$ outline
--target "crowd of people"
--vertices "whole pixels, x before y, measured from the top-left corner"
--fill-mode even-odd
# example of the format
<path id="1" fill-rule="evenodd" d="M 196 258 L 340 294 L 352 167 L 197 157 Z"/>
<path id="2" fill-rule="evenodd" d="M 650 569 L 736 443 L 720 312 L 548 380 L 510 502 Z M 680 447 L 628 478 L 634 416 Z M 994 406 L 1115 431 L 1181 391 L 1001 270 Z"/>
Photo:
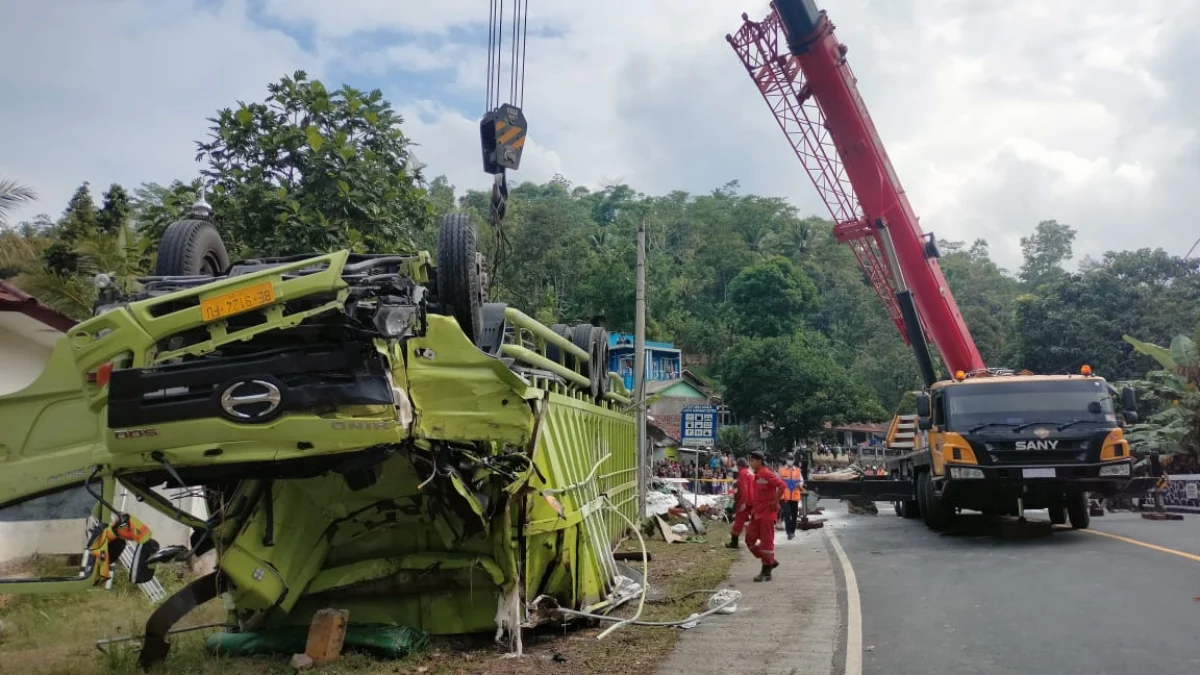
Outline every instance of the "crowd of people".
<path id="1" fill-rule="evenodd" d="M 696 459 L 663 459 L 654 463 L 653 470 L 655 476 L 661 478 L 689 479 L 689 490 L 697 494 L 728 494 L 732 492 L 732 483 L 737 473 L 737 465 L 731 453 L 714 453 L 701 457 L 699 468 Z M 859 466 L 867 476 L 887 476 L 887 471 L 881 463 L 860 462 L 859 454 L 855 448 L 819 445 L 811 451 L 810 474 L 823 475 L 837 472 L 849 466 Z M 785 460 L 765 462 L 766 466 L 777 471 L 785 464 Z M 699 485 L 694 484 L 698 477 Z"/>

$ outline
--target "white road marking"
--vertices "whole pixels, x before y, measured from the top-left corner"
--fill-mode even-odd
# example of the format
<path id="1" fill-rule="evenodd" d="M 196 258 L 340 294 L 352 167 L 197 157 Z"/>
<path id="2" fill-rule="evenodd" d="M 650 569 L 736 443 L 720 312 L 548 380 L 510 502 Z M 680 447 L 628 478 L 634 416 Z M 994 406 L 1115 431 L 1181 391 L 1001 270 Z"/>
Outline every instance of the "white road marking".
<path id="1" fill-rule="evenodd" d="M 845 666 L 845 675 L 862 675 L 862 620 L 860 598 L 856 578 L 849 559 L 832 530 L 828 529 L 823 529 L 830 539 L 842 569 L 846 586 L 847 608 L 847 632 Z"/>

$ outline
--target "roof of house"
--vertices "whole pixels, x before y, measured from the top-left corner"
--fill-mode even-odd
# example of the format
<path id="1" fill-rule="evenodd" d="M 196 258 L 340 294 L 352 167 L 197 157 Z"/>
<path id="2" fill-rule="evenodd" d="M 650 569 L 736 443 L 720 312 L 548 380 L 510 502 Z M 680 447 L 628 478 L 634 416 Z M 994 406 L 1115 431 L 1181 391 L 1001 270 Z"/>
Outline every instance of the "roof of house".
<path id="1" fill-rule="evenodd" d="M 681 419 L 677 416 L 657 416 L 652 420 L 647 420 L 648 426 L 657 431 L 668 439 L 677 443 L 681 440 Z"/>
<path id="2" fill-rule="evenodd" d="M 65 332 L 72 328 L 77 322 L 64 314 L 43 304 L 6 281 L 0 279 L 0 312 L 14 312 L 22 314 L 44 325 L 61 332 Z"/>
<path id="3" fill-rule="evenodd" d="M 683 382 L 690 386 L 698 392 L 712 400 L 718 402 L 721 400 L 721 396 L 711 387 L 700 378 L 684 369 L 681 374 L 680 378 L 665 380 L 656 380 L 647 383 L 646 388 L 647 394 L 656 394 Z"/>
<path id="4" fill-rule="evenodd" d="M 609 335 L 609 341 L 610 349 L 631 349 L 635 347 L 634 338 L 633 334 L 627 333 L 611 332 Z M 680 350 L 672 343 L 646 340 L 645 343 L 646 348 L 650 350 L 679 352 Z"/>

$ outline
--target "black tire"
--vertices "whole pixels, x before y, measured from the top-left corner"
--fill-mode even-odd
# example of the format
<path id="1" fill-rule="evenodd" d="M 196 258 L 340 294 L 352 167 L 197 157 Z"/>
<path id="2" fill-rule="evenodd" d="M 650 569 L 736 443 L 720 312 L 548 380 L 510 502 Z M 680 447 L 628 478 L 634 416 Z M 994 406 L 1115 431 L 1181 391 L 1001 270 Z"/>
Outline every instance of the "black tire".
<path id="1" fill-rule="evenodd" d="M 933 530 L 944 530 L 949 526 L 954 514 L 954 509 L 941 498 L 937 493 L 930 473 L 924 473 L 922 477 L 925 494 L 925 507 L 922 511 L 926 525 Z"/>
<path id="2" fill-rule="evenodd" d="M 898 501 L 894 501 L 893 504 L 895 514 L 899 517 L 903 517 L 903 507 L 902 502 Z"/>
<path id="3" fill-rule="evenodd" d="M 599 398 L 602 394 L 601 386 L 602 378 L 601 373 L 607 369 L 603 365 L 597 367 L 598 361 L 601 357 L 598 340 L 602 334 L 607 341 L 606 332 L 590 324 L 580 324 L 573 327 L 571 337 L 572 343 L 589 354 L 589 361 L 580 369 L 584 375 L 590 379 L 589 394 L 594 398 Z"/>
<path id="4" fill-rule="evenodd" d="M 1067 516 L 1065 508 L 1061 506 L 1050 506 L 1048 509 L 1049 519 L 1052 525 L 1061 525 L 1067 523 Z"/>
<path id="5" fill-rule="evenodd" d="M 920 513 L 919 502 L 916 500 L 907 500 L 902 502 L 902 516 L 907 519 L 914 519 L 920 517 Z"/>
<path id="6" fill-rule="evenodd" d="M 216 276 L 225 272 L 230 266 L 229 255 L 215 226 L 210 222 L 202 220 L 182 220 L 173 223 L 165 230 L 157 250 L 157 257 L 154 274 L 158 276 Z"/>
<path id="7" fill-rule="evenodd" d="M 918 515 L 923 518 L 928 509 L 928 504 L 926 500 L 927 496 L 925 491 L 924 482 L 927 474 L 923 472 L 915 475 L 915 485 L 918 508 Z"/>
<path id="8" fill-rule="evenodd" d="M 482 334 L 482 314 L 483 298 L 476 227 L 470 215 L 463 213 L 452 213 L 444 216 L 440 224 L 437 248 L 437 265 L 436 274 L 438 298 L 445 314 L 455 318 L 463 331 L 474 344 Z"/>
<path id="9" fill-rule="evenodd" d="M 560 362 L 560 357 L 567 356 L 561 363 L 569 368 L 573 368 L 574 360 L 569 355 L 564 355 L 558 346 L 551 344 L 547 344 L 546 355 L 551 361 Z M 565 324 L 555 324 L 551 326 L 551 331 L 558 335 L 571 341 L 571 330 L 569 326 Z"/>
<path id="10" fill-rule="evenodd" d="M 1069 522 L 1073 529 L 1081 530 L 1088 529 L 1091 517 L 1090 514 L 1087 493 L 1082 492 L 1073 494 L 1067 496 L 1066 510 Z"/>
<path id="11" fill-rule="evenodd" d="M 593 342 L 595 353 L 592 357 L 592 363 L 596 366 L 593 370 L 592 377 L 594 394 L 599 401 L 609 390 L 609 369 L 608 365 L 609 359 L 609 334 L 603 327 L 594 327 L 593 332 Z"/>

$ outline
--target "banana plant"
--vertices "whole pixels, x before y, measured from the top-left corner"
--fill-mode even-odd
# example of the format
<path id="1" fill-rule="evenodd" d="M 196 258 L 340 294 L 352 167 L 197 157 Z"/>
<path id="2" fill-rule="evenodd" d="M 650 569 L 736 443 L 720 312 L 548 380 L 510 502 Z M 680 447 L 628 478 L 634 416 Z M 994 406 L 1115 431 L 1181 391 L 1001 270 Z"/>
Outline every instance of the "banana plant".
<path id="1" fill-rule="evenodd" d="M 1200 354 L 1197 350 L 1196 341 L 1185 335 L 1176 336 L 1168 347 L 1153 344 L 1125 335 L 1124 339 L 1139 353 L 1153 358 L 1162 368 L 1148 372 L 1145 380 L 1129 383 L 1138 388 L 1142 402 L 1158 410 L 1142 422 L 1131 427 L 1126 435 L 1138 453 L 1156 451 L 1164 455 L 1184 453 L 1195 454 L 1200 446 Z"/>

